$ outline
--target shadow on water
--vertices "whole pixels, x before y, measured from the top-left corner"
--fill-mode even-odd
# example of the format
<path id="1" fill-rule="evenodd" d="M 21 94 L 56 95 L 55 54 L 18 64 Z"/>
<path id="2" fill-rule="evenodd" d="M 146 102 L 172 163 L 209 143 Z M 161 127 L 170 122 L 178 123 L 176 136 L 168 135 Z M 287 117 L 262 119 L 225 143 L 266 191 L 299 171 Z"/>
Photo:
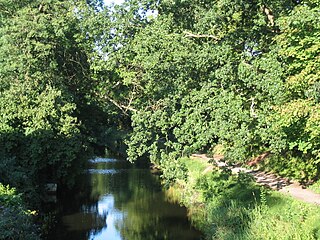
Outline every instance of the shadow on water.
<path id="1" fill-rule="evenodd" d="M 102 239 L 125 240 L 148 240 L 179 239 L 190 240 L 201 239 L 201 235 L 190 224 L 187 217 L 186 209 L 175 204 L 166 201 L 158 177 L 151 174 L 148 169 L 142 169 L 136 168 L 125 161 L 115 159 L 103 158 L 97 158 L 90 161 L 89 168 L 82 178 L 82 182 L 78 187 L 76 193 L 62 193 L 57 205 L 58 216 L 57 217 L 58 224 L 54 230 L 50 235 L 49 239 L 70 240 L 93 239 L 98 240 Z"/>

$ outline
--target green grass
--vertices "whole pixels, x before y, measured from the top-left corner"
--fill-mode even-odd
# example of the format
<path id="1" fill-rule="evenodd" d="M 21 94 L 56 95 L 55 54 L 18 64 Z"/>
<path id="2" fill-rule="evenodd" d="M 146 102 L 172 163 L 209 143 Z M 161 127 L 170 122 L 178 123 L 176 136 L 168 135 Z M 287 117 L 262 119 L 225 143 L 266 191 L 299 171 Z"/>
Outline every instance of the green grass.
<path id="1" fill-rule="evenodd" d="M 266 205 L 262 206 L 258 204 L 249 212 L 250 219 L 248 227 L 244 230 L 244 234 L 240 239 L 267 239 L 288 240 L 299 239 L 303 240 L 320 239 L 320 208 L 315 205 L 307 204 L 283 195 L 277 192 L 271 192 L 267 198 Z"/>
<path id="2" fill-rule="evenodd" d="M 186 158 L 182 160 L 188 168 L 189 174 L 188 180 L 180 183 L 170 189 L 171 196 L 188 207 L 190 213 L 190 217 L 196 227 L 200 229 L 204 234 L 206 239 L 237 240 L 305 240 L 320 239 L 320 207 L 315 205 L 305 203 L 294 199 L 289 196 L 273 191 L 269 191 L 255 184 L 250 178 L 231 176 L 215 172 L 203 174 L 204 169 L 209 165 L 205 162 Z"/>
<path id="3" fill-rule="evenodd" d="M 190 174 L 192 175 L 197 174 L 197 175 L 202 173 L 208 166 L 212 166 L 208 162 L 200 158 L 192 158 L 183 157 L 185 158 L 181 158 L 181 162 L 182 162 L 187 166 L 189 173 Z"/>
<path id="4" fill-rule="evenodd" d="M 320 180 L 318 180 L 318 181 L 308 187 L 308 188 L 316 193 L 320 194 Z"/>

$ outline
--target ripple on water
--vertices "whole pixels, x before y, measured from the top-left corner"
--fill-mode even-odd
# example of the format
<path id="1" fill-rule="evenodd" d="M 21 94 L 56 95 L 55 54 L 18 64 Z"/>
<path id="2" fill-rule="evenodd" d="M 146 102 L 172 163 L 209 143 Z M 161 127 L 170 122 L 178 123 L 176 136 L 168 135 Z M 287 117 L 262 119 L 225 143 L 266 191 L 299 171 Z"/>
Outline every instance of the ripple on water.
<path id="1" fill-rule="evenodd" d="M 118 162 L 118 161 L 117 159 L 109 158 L 102 158 L 96 157 L 98 158 L 90 159 L 89 162 L 92 163 L 111 163 Z"/>
<path id="2" fill-rule="evenodd" d="M 108 175 L 108 174 L 112 175 L 120 172 L 122 170 L 108 169 L 88 169 L 88 172 L 91 174 L 101 174 Z"/>

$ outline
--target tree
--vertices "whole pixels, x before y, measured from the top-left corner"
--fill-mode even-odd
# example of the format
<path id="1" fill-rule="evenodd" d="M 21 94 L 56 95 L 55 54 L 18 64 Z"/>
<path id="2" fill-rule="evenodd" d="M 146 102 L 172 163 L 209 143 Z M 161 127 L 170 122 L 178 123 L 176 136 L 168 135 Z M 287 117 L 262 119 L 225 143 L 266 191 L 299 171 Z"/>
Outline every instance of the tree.
<path id="1" fill-rule="evenodd" d="M 87 146 L 85 133 L 81 118 L 80 109 L 87 104 L 88 97 L 92 91 L 92 84 L 89 74 L 89 66 L 82 42 L 85 39 L 80 36 L 79 20 L 75 14 L 75 10 L 72 1 L 33 1 L 22 4 L 16 1 L 1 4 L 5 9 L 5 14 L 1 15 L 0 36 L 0 79 L 1 83 L 0 96 L 0 102 L 1 116 L 0 120 L 1 155 L 1 165 L 7 164 L 12 167 L 11 171 L 19 170 L 21 176 L 15 176 L 7 169 L 3 172 L 2 180 L 22 188 L 37 186 L 40 182 L 55 181 L 71 184 L 74 180 L 73 176 L 77 173 L 76 169 L 83 165 Z"/>
<path id="2" fill-rule="evenodd" d="M 275 50 L 285 67 L 285 79 L 283 91 L 283 102 L 274 106 L 267 120 L 269 126 L 266 134 L 263 140 L 269 143 L 271 149 L 286 156 L 286 159 L 280 159 L 279 165 L 288 172 L 295 177 L 309 180 L 319 176 L 320 165 L 319 164 L 319 96 L 319 71 L 320 67 L 319 54 L 320 45 L 319 38 L 320 27 L 319 22 L 319 3 L 316 1 L 305 1 L 304 3 L 296 7 L 287 15 L 280 18 L 281 34 L 275 38 L 276 42 Z"/>
<path id="3" fill-rule="evenodd" d="M 281 67 L 277 60 L 275 55 L 269 54 L 273 37 L 277 34 L 278 27 L 274 19 L 271 24 L 265 9 L 273 9 L 273 14 L 284 14 L 294 5 L 287 2 L 282 4 L 278 3 L 273 3 L 267 6 L 264 2 L 229 1 L 203 2 L 186 1 L 182 2 L 174 2 L 164 1 L 158 6 L 159 16 L 136 35 L 129 48 L 132 53 L 133 58 L 125 58 L 128 62 L 119 66 L 123 82 L 130 85 L 135 95 L 131 102 L 135 110 L 133 114 L 133 133 L 129 142 L 129 157 L 134 159 L 145 154 L 151 155 L 155 159 L 159 159 L 161 153 L 175 152 L 179 154 L 188 154 L 192 152 L 202 150 L 206 151 L 218 142 L 224 143 L 232 159 L 245 159 L 260 149 L 261 142 L 257 127 L 259 123 L 259 119 L 263 119 L 268 106 L 280 101 L 282 88 Z M 270 60 L 276 63 L 271 67 Z M 188 15 L 182 13 L 188 11 Z"/>

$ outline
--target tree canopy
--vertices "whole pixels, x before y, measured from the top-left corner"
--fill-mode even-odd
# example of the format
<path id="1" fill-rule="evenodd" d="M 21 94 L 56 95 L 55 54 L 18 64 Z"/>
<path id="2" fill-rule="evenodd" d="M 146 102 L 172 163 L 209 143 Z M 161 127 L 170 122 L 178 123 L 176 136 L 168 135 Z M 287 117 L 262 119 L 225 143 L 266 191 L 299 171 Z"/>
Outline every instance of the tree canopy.
<path id="1" fill-rule="evenodd" d="M 76 168 L 82 165 L 85 154 L 93 146 L 116 145 L 125 140 L 128 158 L 132 161 L 148 156 L 155 163 L 165 166 L 174 159 L 196 152 L 210 152 L 217 143 L 223 145 L 227 159 L 243 163 L 267 150 L 274 155 L 270 165 L 287 175 L 310 180 L 318 177 L 320 168 L 319 121 L 319 33 L 319 2 L 315 0 L 298 1 L 238 0 L 218 0 L 214 1 L 174 0 L 151 1 L 126 0 L 123 4 L 106 5 L 101 1 L 74 1 L 70 0 L 20 1 L 0 1 L 0 123 L 1 163 L 1 181 L 8 183 L 24 183 L 27 174 L 36 181 L 58 180 L 66 183 Z"/>

